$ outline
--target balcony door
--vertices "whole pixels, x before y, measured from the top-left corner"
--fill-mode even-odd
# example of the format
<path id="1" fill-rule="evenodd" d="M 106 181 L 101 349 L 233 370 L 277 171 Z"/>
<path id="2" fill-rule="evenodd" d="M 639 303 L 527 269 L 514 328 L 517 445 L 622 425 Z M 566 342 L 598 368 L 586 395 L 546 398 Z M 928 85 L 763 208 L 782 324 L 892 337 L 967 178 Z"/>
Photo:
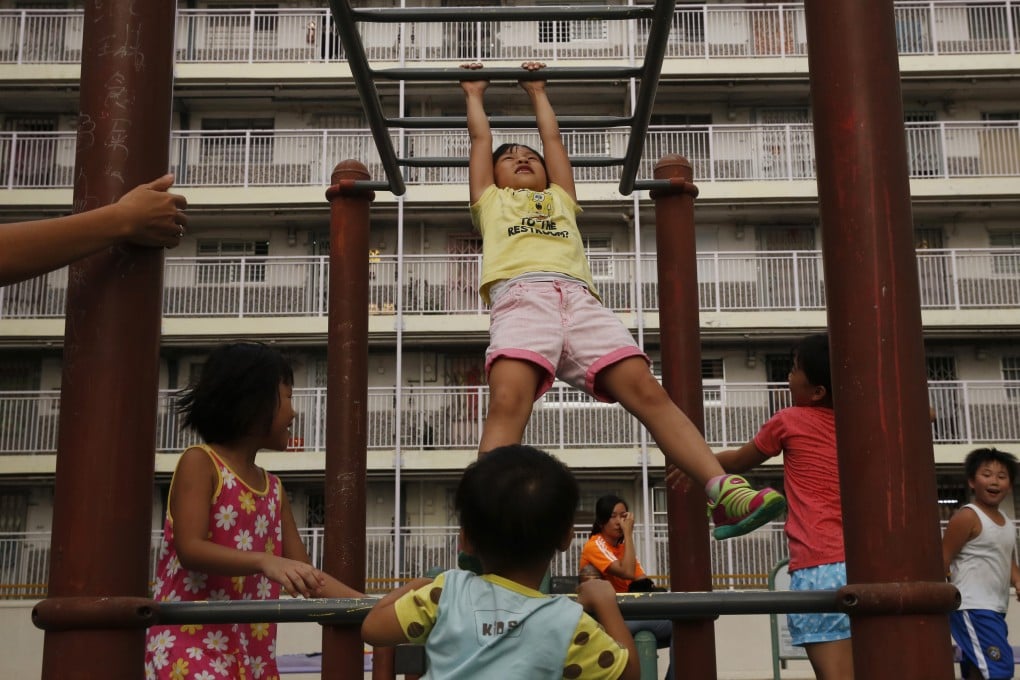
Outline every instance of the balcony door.
<path id="1" fill-rule="evenodd" d="M 953 304 L 952 292 L 953 285 L 947 259 L 942 252 L 926 252 L 932 250 L 940 251 L 945 247 L 942 228 L 921 226 L 914 229 L 916 255 L 919 269 L 919 279 L 920 295 L 922 307 L 947 307 Z"/>
<path id="2" fill-rule="evenodd" d="M 479 20 L 481 21 L 448 22 L 443 24 L 444 30 L 444 43 L 449 51 L 455 58 L 470 61 L 489 59 L 494 56 L 494 48 L 492 32 L 492 22 Z M 441 7 L 478 7 L 477 0 L 442 0 Z M 501 0 L 487 4 L 500 5 L 504 4 Z"/>
<path id="3" fill-rule="evenodd" d="M 65 35 L 69 26 L 64 17 L 54 13 L 28 14 L 25 29 L 25 40 L 22 60 L 27 63 L 44 63 L 65 61 L 66 40 Z M 41 10 L 67 10 L 70 3 L 45 0 L 22 0 L 14 4 L 15 9 L 31 12 Z"/>
<path id="4" fill-rule="evenodd" d="M 447 238 L 447 253 L 451 255 L 447 283 L 447 299 L 450 303 L 450 308 L 468 310 L 482 305 L 477 292 L 480 276 L 480 256 L 482 252 L 482 239 L 477 233 L 469 232 L 465 233 L 450 233 Z"/>
<path id="5" fill-rule="evenodd" d="M 935 125 L 936 116 L 934 111 L 922 110 L 909 110 L 904 112 L 904 120 L 906 131 L 906 138 L 909 176 L 919 178 L 940 176 L 943 172 L 941 160 L 942 156 L 941 137 L 939 127 Z"/>
<path id="6" fill-rule="evenodd" d="M 767 108 L 756 111 L 755 117 L 757 122 L 762 125 L 760 132 L 759 167 L 758 179 L 810 179 L 815 176 L 814 169 L 813 135 L 810 125 L 810 118 L 807 108 Z"/>
<path id="7" fill-rule="evenodd" d="M 769 386 L 768 392 L 770 415 L 792 405 L 788 390 L 783 388 L 788 385 L 788 378 L 793 366 L 793 357 L 791 352 L 779 354 L 765 354 L 765 361 L 766 379 Z"/>
<path id="8" fill-rule="evenodd" d="M 31 116 L 27 117 L 11 116 L 4 121 L 4 131 L 18 133 L 12 149 L 13 181 L 11 185 L 15 188 L 47 187 L 52 185 L 50 179 L 56 166 L 56 140 L 54 136 L 46 134 L 57 131 L 57 121 L 55 116 Z"/>
<path id="9" fill-rule="evenodd" d="M 931 405 L 935 412 L 935 419 L 933 425 L 934 438 L 937 443 L 959 443 L 963 441 L 963 415 L 960 411 L 960 407 L 963 402 L 962 387 L 958 381 L 956 358 L 951 355 L 933 354 L 926 357 L 926 369 Z"/>
<path id="10" fill-rule="evenodd" d="M 0 358 L 0 454 L 19 453 L 31 453 L 42 449 L 43 442 L 37 440 L 41 433 L 57 431 L 55 410 L 47 409 L 48 414 L 42 413 L 40 408 L 41 400 L 28 394 L 40 389 L 41 371 L 38 360 L 16 354 Z M 51 422 L 43 422 L 44 417 Z"/>
<path id="11" fill-rule="evenodd" d="M 482 408 L 481 387 L 485 385 L 484 357 L 482 353 L 472 352 L 467 354 L 453 353 L 445 355 L 444 380 L 448 389 L 446 399 L 450 400 L 447 405 L 446 414 L 450 429 L 449 434 L 451 444 L 457 447 L 466 446 L 475 447 L 480 439 L 481 420 L 484 416 Z"/>
<path id="12" fill-rule="evenodd" d="M 822 292 L 819 259 L 812 254 L 815 249 L 815 230 L 813 226 L 759 227 L 756 231 L 758 235 L 758 249 L 761 253 L 757 266 L 758 288 L 761 296 L 760 307 L 767 310 L 817 308 L 824 306 Z"/>

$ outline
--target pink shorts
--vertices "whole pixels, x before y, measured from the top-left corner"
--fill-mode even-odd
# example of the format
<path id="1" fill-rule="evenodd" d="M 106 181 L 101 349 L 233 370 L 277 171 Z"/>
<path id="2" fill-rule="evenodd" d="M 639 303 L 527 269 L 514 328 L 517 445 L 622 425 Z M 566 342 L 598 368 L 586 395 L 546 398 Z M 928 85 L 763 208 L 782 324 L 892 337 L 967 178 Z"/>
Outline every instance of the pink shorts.
<path id="1" fill-rule="evenodd" d="M 525 281 L 510 284 L 493 302 L 490 314 L 490 344 L 487 350 L 485 366 L 487 375 L 496 360 L 504 357 L 528 361 L 544 369 L 546 374 L 535 395 L 536 400 L 550 388 L 556 377 L 604 402 L 613 402 L 613 398 L 595 390 L 596 377 L 601 370 L 626 358 L 637 356 L 648 359 L 635 342 L 628 329 L 581 284 L 563 280 L 549 281 Z"/>

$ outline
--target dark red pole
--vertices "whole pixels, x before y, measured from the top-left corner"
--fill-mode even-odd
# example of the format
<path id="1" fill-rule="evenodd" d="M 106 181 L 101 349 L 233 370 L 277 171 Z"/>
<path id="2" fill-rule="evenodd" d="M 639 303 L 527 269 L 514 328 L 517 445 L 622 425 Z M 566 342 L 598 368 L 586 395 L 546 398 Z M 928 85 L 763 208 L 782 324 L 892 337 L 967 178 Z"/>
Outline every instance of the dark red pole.
<path id="1" fill-rule="evenodd" d="M 391 647 L 378 647 L 373 649 L 372 680 L 393 680 L 395 677 L 395 648 Z"/>
<path id="2" fill-rule="evenodd" d="M 848 574 L 850 584 L 943 582 L 936 490 L 924 360 L 918 274 L 913 245 L 909 182 L 892 0 L 806 0 L 806 12 L 823 248 Z M 951 680 L 953 672 L 947 616 L 940 614 L 852 617 L 855 677 L 872 679 L 915 678 Z"/>
<path id="3" fill-rule="evenodd" d="M 324 569 L 354 589 L 365 591 L 365 562 L 367 415 L 369 207 L 375 193 L 357 186 L 354 180 L 370 180 L 367 168 L 358 161 L 346 160 L 335 166 L 326 196 L 331 207 L 326 428 Z M 358 626 L 323 626 L 323 678 L 353 678 L 363 676 L 363 645 Z"/>
<path id="4" fill-rule="evenodd" d="M 84 596 L 147 596 L 154 474 L 154 443 L 158 386 L 163 249 L 117 246 L 72 265 L 69 273 L 49 589 L 49 598 Z M 137 184 L 154 179 L 167 171 L 173 83 L 173 32 L 176 4 L 173 0 L 97 0 L 85 4 L 79 116 L 73 207 L 79 212 L 112 203 Z M 106 677 L 141 678 L 143 674 L 144 628 L 46 632 L 42 675 L 43 679 L 90 678 L 100 671 Z"/>
<path id="5" fill-rule="evenodd" d="M 655 202 L 657 256 L 663 384 L 670 396 L 700 431 L 704 433 L 698 289 L 694 218 L 694 200 L 699 192 L 693 182 L 693 168 L 686 159 L 677 155 L 666 155 L 654 167 L 654 179 L 671 181 L 671 188 L 652 190 L 651 196 Z M 712 591 L 711 567 L 706 510 L 707 498 L 702 488 L 688 482 L 667 490 L 667 506 L 671 589 L 675 591 Z M 682 669 L 678 676 L 708 680 L 716 679 L 714 624 L 712 620 L 674 621 L 673 638 L 676 659 Z"/>

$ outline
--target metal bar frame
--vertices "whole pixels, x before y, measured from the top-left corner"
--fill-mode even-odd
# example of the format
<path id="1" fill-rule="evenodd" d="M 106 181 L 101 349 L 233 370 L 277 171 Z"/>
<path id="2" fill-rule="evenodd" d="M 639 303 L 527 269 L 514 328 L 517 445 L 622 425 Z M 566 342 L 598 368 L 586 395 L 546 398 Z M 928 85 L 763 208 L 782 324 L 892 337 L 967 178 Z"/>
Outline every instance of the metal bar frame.
<path id="1" fill-rule="evenodd" d="M 856 617 L 882 616 L 907 612 L 946 613 L 959 607 L 961 595 L 953 585 L 939 582 L 849 584 L 838 590 L 801 591 L 733 591 L 653 592 L 616 595 L 623 618 L 632 620 L 657 619 L 712 618 L 722 615 L 745 615 L 791 613 L 843 612 Z M 41 601 L 32 611 L 32 621 L 41 630 L 56 631 L 95 628 L 137 628 L 155 625 L 182 625 L 212 623 L 290 622 L 308 621 L 332 625 L 358 624 L 381 597 L 171 602 L 160 602 L 138 597 L 107 597 L 93 596 Z"/>
<path id="2" fill-rule="evenodd" d="M 614 20 L 651 19 L 648 47 L 642 66 L 592 67 L 553 67 L 536 72 L 504 67 L 472 71 L 456 68 L 407 68 L 371 69 L 356 22 L 382 23 L 464 21 L 465 8 L 391 8 L 353 9 L 349 0 L 330 0 L 331 11 L 388 180 L 389 190 L 397 196 L 407 192 L 401 167 L 466 167 L 467 159 L 407 159 L 398 157 L 389 133 L 391 127 L 411 129 L 465 128 L 467 118 L 386 118 L 375 83 L 379 79 L 403 82 L 458 82 L 464 80 L 607 80 L 640 79 L 633 116 L 627 117 L 612 116 L 564 117 L 558 121 L 563 129 L 631 126 L 631 132 L 622 166 L 619 193 L 629 196 L 633 191 L 671 26 L 676 0 L 655 0 L 654 6 L 540 7 L 471 7 L 472 21 L 505 21 L 609 19 Z M 534 117 L 506 117 L 492 120 L 493 127 L 522 128 L 535 126 Z M 570 159 L 574 167 L 602 167 L 621 164 L 620 159 Z"/>
<path id="3" fill-rule="evenodd" d="M 398 163 L 395 149 L 389 135 L 378 91 L 375 85 L 364 47 L 357 29 L 355 16 L 348 0 L 329 0 L 335 27 L 340 36 L 341 42 L 351 70 L 353 79 L 367 116 L 370 129 L 380 155 L 380 159 L 388 180 L 388 190 L 399 196 L 407 191 Z"/>
<path id="4" fill-rule="evenodd" d="M 392 127 L 398 127 L 408 129 L 467 129 L 466 116 L 454 116 L 452 117 L 410 117 L 387 118 L 386 123 Z M 616 127 L 626 127 L 631 125 L 634 117 L 626 116 L 558 116 L 557 120 L 561 128 L 574 129 Z M 535 124 L 535 117 L 519 116 L 489 116 L 492 129 L 521 128 L 533 128 Z"/>
<path id="5" fill-rule="evenodd" d="M 435 7 L 431 8 L 365 8 L 352 10 L 354 15 L 358 21 L 377 23 L 464 21 L 464 7 Z M 621 20 L 652 17 L 652 5 L 642 6 L 595 6 L 591 7 L 553 6 L 542 9 L 541 18 L 551 20 L 572 20 L 600 19 Z M 526 6 L 481 6 L 471 8 L 471 15 L 481 21 L 526 21 L 535 19 L 534 8 Z"/>

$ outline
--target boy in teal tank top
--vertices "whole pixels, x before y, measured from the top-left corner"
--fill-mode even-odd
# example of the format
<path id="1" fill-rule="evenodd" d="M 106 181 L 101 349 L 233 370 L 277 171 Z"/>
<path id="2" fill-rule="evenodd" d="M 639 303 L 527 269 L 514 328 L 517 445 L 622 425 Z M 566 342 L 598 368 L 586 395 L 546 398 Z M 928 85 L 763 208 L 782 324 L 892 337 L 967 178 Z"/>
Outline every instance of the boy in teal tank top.
<path id="1" fill-rule="evenodd" d="M 429 668 L 425 678 L 596 678 L 633 680 L 640 676 L 635 644 L 620 612 L 612 585 L 598 579 L 580 585 L 576 603 L 565 596 L 548 596 L 538 590 L 556 551 L 568 548 L 573 538 L 573 523 L 579 495 L 577 483 L 570 471 L 552 455 L 529 446 L 511 445 L 492 450 L 466 469 L 455 495 L 463 548 L 481 561 L 482 575 L 452 569 L 433 579 L 417 579 L 379 600 L 361 626 L 363 639 L 376 647 L 411 642 L 425 645 Z"/>

